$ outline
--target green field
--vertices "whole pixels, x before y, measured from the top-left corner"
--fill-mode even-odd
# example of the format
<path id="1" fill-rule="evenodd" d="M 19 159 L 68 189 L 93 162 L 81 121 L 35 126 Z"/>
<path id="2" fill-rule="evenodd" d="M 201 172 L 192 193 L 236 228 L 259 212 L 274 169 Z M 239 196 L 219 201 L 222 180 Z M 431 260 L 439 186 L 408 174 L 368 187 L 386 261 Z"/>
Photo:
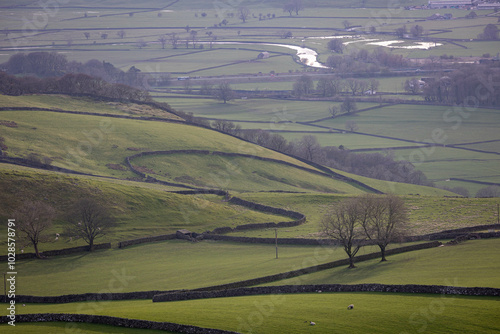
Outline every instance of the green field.
<path id="1" fill-rule="evenodd" d="M 212 299 L 161 303 L 152 303 L 148 301 L 110 302 L 94 305 L 86 303 L 77 303 L 65 305 L 37 305 L 29 304 L 21 311 L 26 312 L 64 312 L 101 314 L 132 318 L 174 322 L 212 328 L 218 328 L 248 333 L 345 333 L 351 331 L 358 333 L 395 333 L 421 331 L 428 333 L 459 332 L 490 333 L 500 330 L 500 325 L 495 318 L 500 310 L 497 298 L 427 295 L 387 294 L 375 293 L 324 293 L 320 294 L 274 295 Z M 346 307 L 353 303 L 356 307 L 349 312 Z M 314 321 L 317 326 L 310 326 L 308 321 Z"/>
<path id="2" fill-rule="evenodd" d="M 499 246 L 500 242 L 497 239 L 470 241 L 454 246 L 446 246 L 391 256 L 387 262 L 381 263 L 378 259 L 359 263 L 355 271 L 339 267 L 287 280 L 272 283 L 272 285 L 303 284 L 356 284 L 377 282 L 383 284 L 414 284 L 487 287 L 500 288 L 500 283 L 496 277 L 500 267 L 496 259 L 500 254 Z"/>

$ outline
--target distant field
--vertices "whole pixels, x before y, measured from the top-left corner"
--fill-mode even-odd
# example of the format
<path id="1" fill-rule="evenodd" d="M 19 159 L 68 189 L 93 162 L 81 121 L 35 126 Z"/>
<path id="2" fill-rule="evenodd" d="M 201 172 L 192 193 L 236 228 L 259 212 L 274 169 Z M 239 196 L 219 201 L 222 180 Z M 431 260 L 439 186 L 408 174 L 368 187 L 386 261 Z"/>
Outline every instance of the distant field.
<path id="1" fill-rule="evenodd" d="M 424 331 L 428 333 L 459 332 L 482 333 L 486 334 L 500 330 L 500 324 L 495 320 L 500 308 L 498 298 L 453 296 L 368 293 L 322 293 L 320 294 L 269 295 L 158 303 L 148 301 L 116 301 L 93 305 L 86 303 L 79 303 L 60 305 L 40 305 L 28 304 L 21 312 L 66 312 L 87 313 L 172 322 L 244 332 L 263 333 L 344 333 L 352 331 L 359 333 L 395 333 Z M 349 304 L 354 304 L 354 310 L 346 310 Z M 309 321 L 314 321 L 317 326 L 310 326 Z"/>

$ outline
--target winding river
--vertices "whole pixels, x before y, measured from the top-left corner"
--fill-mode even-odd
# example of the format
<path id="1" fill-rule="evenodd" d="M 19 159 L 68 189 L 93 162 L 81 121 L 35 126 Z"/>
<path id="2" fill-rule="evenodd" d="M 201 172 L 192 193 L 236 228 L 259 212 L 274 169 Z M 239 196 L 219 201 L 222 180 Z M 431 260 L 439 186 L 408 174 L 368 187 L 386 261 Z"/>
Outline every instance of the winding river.
<path id="1" fill-rule="evenodd" d="M 390 48 L 409 49 L 421 49 L 425 50 L 442 45 L 441 43 L 427 42 L 418 42 L 420 41 L 410 42 L 414 45 L 393 45 L 395 44 L 404 43 L 405 41 L 398 40 L 386 41 L 381 41 L 378 39 L 368 39 L 357 36 L 323 36 L 319 37 L 310 37 L 303 39 L 323 39 L 346 38 L 360 38 L 356 40 L 342 43 L 346 45 L 353 43 L 364 43 L 368 45 L 376 45 Z M 301 62 L 305 65 L 316 68 L 329 68 L 317 60 L 318 53 L 314 50 L 309 48 L 286 44 L 282 44 L 261 42 L 213 42 L 213 44 L 224 45 L 261 45 L 282 47 L 294 50 Z"/>

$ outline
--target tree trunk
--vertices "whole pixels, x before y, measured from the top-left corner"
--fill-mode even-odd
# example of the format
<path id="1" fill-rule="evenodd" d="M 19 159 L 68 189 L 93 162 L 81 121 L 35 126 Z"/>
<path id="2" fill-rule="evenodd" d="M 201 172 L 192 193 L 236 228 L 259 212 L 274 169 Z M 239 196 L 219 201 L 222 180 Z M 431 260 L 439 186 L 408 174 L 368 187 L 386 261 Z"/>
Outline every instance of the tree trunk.
<path id="1" fill-rule="evenodd" d="M 349 263 L 350 263 L 348 268 L 350 269 L 355 268 L 357 267 L 354 265 L 354 258 L 355 257 L 351 256 L 349 258 Z"/>
<path id="2" fill-rule="evenodd" d="M 37 258 L 41 259 L 42 257 L 39 252 L 38 247 L 38 243 L 33 242 L 34 250 L 35 248 L 35 253 Z"/>
<path id="3" fill-rule="evenodd" d="M 381 252 L 381 262 L 387 261 L 385 255 L 385 250 L 386 246 L 380 245 L 379 245 Z"/>
<path id="4" fill-rule="evenodd" d="M 89 252 L 92 252 L 94 250 L 94 246 L 93 239 L 92 239 L 90 240 L 89 241 Z"/>

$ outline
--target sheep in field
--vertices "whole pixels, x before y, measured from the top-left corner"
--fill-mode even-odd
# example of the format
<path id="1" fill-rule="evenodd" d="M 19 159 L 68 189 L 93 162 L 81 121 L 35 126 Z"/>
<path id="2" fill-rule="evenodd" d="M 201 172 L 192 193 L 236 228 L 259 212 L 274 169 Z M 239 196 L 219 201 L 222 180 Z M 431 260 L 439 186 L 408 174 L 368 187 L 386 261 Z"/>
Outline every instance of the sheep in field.
<path id="1" fill-rule="evenodd" d="M 348 306 L 347 309 L 350 310 L 354 308 L 354 305 L 352 304 Z"/>

